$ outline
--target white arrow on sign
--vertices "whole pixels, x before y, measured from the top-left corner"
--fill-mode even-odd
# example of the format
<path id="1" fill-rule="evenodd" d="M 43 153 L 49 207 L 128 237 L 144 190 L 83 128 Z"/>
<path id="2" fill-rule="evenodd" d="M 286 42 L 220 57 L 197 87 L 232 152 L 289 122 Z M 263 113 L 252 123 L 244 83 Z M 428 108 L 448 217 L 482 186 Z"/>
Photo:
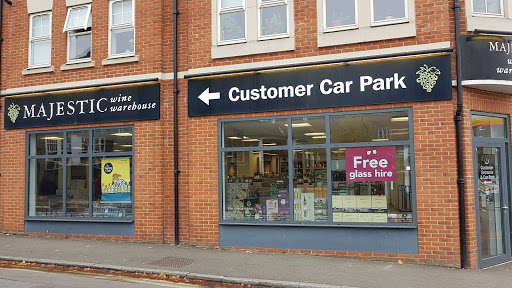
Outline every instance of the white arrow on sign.
<path id="1" fill-rule="evenodd" d="M 210 100 L 215 100 L 220 99 L 220 92 L 210 93 L 209 88 L 208 88 L 203 92 L 202 92 L 200 96 L 198 98 L 206 104 L 209 105 Z"/>

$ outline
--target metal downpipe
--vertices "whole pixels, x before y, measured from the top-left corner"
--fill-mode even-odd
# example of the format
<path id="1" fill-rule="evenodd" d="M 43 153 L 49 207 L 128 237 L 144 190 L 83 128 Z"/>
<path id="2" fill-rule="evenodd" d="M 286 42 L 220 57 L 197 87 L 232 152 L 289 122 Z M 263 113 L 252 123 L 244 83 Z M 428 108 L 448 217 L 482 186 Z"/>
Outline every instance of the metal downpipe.
<path id="1" fill-rule="evenodd" d="M 174 121 L 173 126 L 174 140 L 174 237 L 174 241 L 175 245 L 179 245 L 179 203 L 178 199 L 179 193 L 178 194 L 179 189 L 178 180 L 180 172 L 178 162 L 178 104 L 177 106 L 179 92 L 178 87 L 178 17 L 179 13 L 177 7 L 178 9 L 178 0 L 173 0 L 173 31 L 174 42 L 173 53 L 173 74 L 174 78 L 173 91 L 174 96 L 173 105 Z"/>
<path id="2" fill-rule="evenodd" d="M 455 30 L 456 60 L 457 110 L 454 118 L 456 131 L 457 163 L 457 171 L 458 177 L 457 181 L 459 201 L 459 219 L 460 247 L 461 269 L 467 269 L 467 256 L 466 233 L 465 197 L 464 192 L 465 188 L 464 183 L 464 169 L 463 153 L 462 119 L 463 107 L 462 86 L 461 82 L 462 78 L 462 59 L 460 43 L 460 10 L 461 6 L 458 0 L 454 0 L 453 10 L 454 8 Z"/>

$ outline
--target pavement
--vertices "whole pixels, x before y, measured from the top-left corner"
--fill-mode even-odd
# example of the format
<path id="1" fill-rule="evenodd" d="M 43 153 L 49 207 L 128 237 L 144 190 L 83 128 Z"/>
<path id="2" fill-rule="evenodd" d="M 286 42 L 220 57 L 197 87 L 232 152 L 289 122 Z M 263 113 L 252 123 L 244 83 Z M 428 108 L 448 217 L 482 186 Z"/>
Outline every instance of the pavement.
<path id="1" fill-rule="evenodd" d="M 138 243 L 107 240 L 66 238 L 5 234 L 0 234 L 0 261 L 13 261 L 97 269 L 136 273 L 159 274 L 163 273 L 169 276 L 178 276 L 189 279 L 258 286 L 290 288 L 298 288 L 309 287 L 313 288 L 356 287 L 366 288 L 379 287 L 385 288 L 410 287 L 420 288 L 425 287 L 497 287 L 501 288 L 509 286 L 512 281 L 512 262 L 482 270 L 466 270 L 434 266 L 393 262 L 386 262 L 356 259 L 338 256 L 323 256 L 264 252 L 245 250 L 222 249 L 209 247 L 195 247 L 184 245 Z"/>

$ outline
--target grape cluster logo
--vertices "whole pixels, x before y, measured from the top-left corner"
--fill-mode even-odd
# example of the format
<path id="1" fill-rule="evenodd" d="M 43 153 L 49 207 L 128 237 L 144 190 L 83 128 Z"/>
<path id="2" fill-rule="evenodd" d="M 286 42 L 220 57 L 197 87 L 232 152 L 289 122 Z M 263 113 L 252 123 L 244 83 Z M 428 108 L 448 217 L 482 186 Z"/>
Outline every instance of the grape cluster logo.
<path id="1" fill-rule="evenodd" d="M 12 123 L 15 123 L 18 117 L 20 109 L 20 106 L 12 102 L 8 109 L 8 115 Z"/>
<path id="2" fill-rule="evenodd" d="M 415 73 L 419 75 L 419 76 L 416 80 L 416 82 L 420 84 L 426 91 L 430 93 L 436 84 L 436 80 L 437 81 L 439 77 L 436 75 L 440 75 L 441 71 L 435 67 L 429 67 L 425 64 L 419 68 L 421 69 Z"/>

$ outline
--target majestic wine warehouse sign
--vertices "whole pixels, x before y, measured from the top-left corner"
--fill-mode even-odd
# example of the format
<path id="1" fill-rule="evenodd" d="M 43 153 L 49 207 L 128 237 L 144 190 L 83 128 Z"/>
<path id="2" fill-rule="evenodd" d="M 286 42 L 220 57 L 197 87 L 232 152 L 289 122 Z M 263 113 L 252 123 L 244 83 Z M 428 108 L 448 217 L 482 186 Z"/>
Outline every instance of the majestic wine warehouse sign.
<path id="1" fill-rule="evenodd" d="M 100 89 L 65 93 L 58 93 L 52 92 L 31 96 L 5 97 L 5 110 L 4 125 L 5 129 L 9 129 L 56 126 L 113 122 L 148 120 L 156 120 L 160 118 L 160 84 L 151 84 L 149 85 L 136 85 L 125 87 L 105 87 Z"/>
<path id="2" fill-rule="evenodd" d="M 463 62 L 462 67 L 462 80 L 499 80 L 512 81 L 512 38 L 499 36 L 488 36 L 473 35 L 469 36 L 463 36 L 461 42 Z"/>
<path id="3" fill-rule="evenodd" d="M 424 101 L 447 100 L 452 99 L 450 55 L 430 55 L 416 57 L 384 60 L 368 62 L 357 62 L 310 68 L 302 68 L 219 77 L 192 79 L 188 81 L 188 116 L 202 116 L 244 113 L 324 108 Z"/>

